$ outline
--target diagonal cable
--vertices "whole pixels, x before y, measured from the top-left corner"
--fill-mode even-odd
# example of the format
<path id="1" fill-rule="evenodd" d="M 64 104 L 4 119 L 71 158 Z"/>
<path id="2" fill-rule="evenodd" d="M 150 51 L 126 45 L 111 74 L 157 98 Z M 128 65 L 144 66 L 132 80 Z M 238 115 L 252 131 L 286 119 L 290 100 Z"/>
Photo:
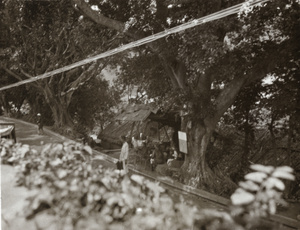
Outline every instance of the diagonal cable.
<path id="1" fill-rule="evenodd" d="M 86 64 L 106 57 L 111 56 L 129 49 L 143 45 L 175 33 L 206 23 L 212 21 L 216 20 L 238 13 L 243 5 L 247 3 L 247 7 L 252 7 L 266 2 L 270 0 L 250 0 L 250 1 L 238 4 L 233 6 L 214 13 L 200 18 L 169 29 L 163 31 L 127 44 L 119 47 L 85 59 L 71 64 L 43 74 L 24 80 L 5 86 L 0 88 L 0 92 L 1 91 L 15 87 L 33 82 L 38 80 L 47 78 L 52 76 L 72 69 Z"/>

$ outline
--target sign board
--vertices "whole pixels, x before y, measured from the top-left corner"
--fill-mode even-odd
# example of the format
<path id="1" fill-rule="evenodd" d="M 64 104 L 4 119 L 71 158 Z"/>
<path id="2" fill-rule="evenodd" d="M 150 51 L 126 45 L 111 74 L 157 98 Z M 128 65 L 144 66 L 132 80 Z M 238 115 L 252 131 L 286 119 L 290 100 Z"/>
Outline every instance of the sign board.
<path id="1" fill-rule="evenodd" d="M 185 132 L 178 131 L 179 145 L 179 151 L 187 154 L 188 153 L 187 148 L 187 136 Z"/>

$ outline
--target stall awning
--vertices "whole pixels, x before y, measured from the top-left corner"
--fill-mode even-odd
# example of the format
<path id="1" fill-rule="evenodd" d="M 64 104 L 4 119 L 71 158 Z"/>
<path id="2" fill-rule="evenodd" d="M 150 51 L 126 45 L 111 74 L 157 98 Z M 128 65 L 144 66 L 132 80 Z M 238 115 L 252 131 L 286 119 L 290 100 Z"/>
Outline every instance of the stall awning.
<path id="1" fill-rule="evenodd" d="M 156 108 L 153 106 L 142 104 L 131 104 L 133 105 L 128 105 L 120 114 L 115 117 L 115 120 L 120 121 L 140 121 L 142 122 L 146 120 L 151 114 L 155 114 L 158 112 L 158 108 Z"/>
<path id="2" fill-rule="evenodd" d="M 0 125 L 0 133 L 1 137 L 6 136 L 11 134 L 14 128 L 14 126 L 2 127 Z"/>

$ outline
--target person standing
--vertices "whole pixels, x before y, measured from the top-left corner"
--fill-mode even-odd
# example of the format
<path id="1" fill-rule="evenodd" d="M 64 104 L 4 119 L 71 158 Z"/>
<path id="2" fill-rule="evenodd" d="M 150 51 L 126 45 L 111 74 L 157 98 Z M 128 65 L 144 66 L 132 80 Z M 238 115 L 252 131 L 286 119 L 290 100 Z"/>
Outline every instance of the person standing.
<path id="1" fill-rule="evenodd" d="M 43 135 L 44 134 L 43 129 L 43 121 L 40 113 L 38 113 L 37 116 L 37 121 L 38 129 L 38 133 L 39 135 Z"/>
<path id="2" fill-rule="evenodd" d="M 128 171 L 127 166 L 127 162 L 129 151 L 129 146 L 127 140 L 125 136 L 121 136 L 121 140 L 123 144 L 122 145 L 121 151 L 119 159 L 123 164 L 123 169 L 126 174 Z"/>

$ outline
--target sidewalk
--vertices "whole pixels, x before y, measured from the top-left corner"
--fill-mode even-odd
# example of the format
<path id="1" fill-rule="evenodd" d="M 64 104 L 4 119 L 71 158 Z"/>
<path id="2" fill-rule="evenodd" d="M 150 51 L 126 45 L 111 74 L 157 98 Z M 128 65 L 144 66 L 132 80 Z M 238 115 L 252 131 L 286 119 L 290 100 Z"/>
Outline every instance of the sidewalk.
<path id="1" fill-rule="evenodd" d="M 134 173 L 143 175 L 154 180 L 159 181 L 176 195 L 186 194 L 185 199 L 189 200 L 199 207 L 204 208 L 211 208 L 220 210 L 224 210 L 229 202 L 229 200 L 219 196 L 209 193 L 205 191 L 186 186 L 166 177 L 157 177 L 157 173 L 144 170 L 137 170 L 130 166 L 130 170 Z M 2 214 L 9 213 L 7 218 L 17 211 L 20 211 L 28 192 L 24 187 L 14 187 L 14 169 L 10 166 L 2 165 L 1 170 L 1 183 L 2 187 L 1 191 L 2 207 Z M 0 121 L 12 121 L 16 123 L 16 129 L 17 141 L 30 145 L 37 149 L 41 147 L 41 144 L 59 142 L 67 141 L 70 140 L 48 129 L 44 129 L 45 135 L 37 135 L 37 127 L 30 123 L 18 120 L 8 118 L 0 117 Z M 114 163 L 116 160 L 116 154 L 114 154 L 115 158 L 100 152 L 94 150 L 94 161 L 98 161 L 97 164 L 102 164 L 108 167 L 115 167 Z M 300 207 L 294 207 L 292 213 L 283 213 L 287 217 L 276 216 L 272 219 L 276 220 L 280 219 L 280 222 L 297 222 L 296 217 L 300 212 Z M 34 227 L 32 228 L 29 226 L 24 229 L 37 229 Z M 10 229 L 19 229 L 17 228 L 7 228 Z"/>

